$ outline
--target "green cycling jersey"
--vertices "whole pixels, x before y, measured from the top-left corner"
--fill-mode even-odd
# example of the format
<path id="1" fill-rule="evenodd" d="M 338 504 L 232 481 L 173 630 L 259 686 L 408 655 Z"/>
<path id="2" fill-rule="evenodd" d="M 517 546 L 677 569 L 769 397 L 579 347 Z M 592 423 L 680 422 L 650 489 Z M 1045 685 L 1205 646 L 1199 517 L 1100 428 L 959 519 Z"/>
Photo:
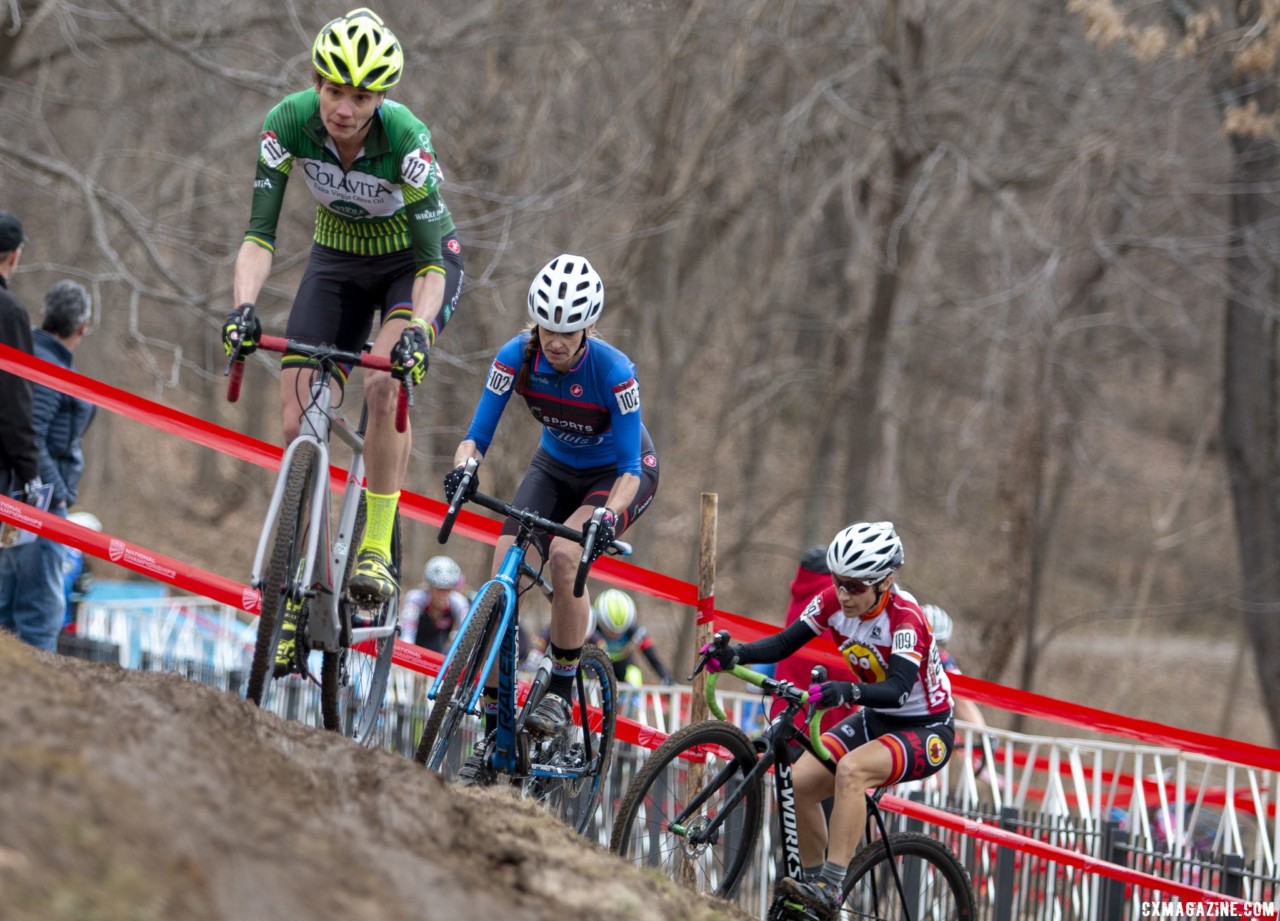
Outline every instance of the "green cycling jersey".
<path id="1" fill-rule="evenodd" d="M 440 240 L 455 229 L 452 217 L 438 192 L 443 177 L 432 148 L 429 130 L 407 107 L 386 99 L 376 112 L 361 154 L 346 171 L 319 115 L 319 93 L 311 89 L 287 96 L 268 113 L 261 133 L 250 223 L 245 239 L 274 252 L 277 225 L 289 176 L 298 168 L 317 203 L 314 241 L 321 245 L 354 255 L 380 255 L 412 248 L 417 275 L 432 271 L 443 273 Z"/>

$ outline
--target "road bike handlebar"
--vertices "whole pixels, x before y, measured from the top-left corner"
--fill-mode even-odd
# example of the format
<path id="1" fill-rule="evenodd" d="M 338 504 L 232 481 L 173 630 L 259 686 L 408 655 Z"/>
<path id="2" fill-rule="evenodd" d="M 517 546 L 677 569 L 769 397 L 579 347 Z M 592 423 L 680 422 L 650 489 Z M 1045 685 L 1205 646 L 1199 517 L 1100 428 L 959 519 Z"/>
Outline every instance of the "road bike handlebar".
<path id="1" fill-rule="evenodd" d="M 259 338 L 258 348 L 279 353 L 287 352 L 317 359 L 326 364 L 343 364 L 390 373 L 392 369 L 390 359 L 365 352 L 351 352 L 339 349 L 330 345 L 306 343 L 282 337 L 264 335 Z M 228 363 L 227 401 L 234 402 L 238 401 L 246 358 L 240 356 L 238 347 Z M 400 381 L 401 385 L 397 402 L 395 425 L 397 432 L 403 433 L 407 430 L 409 408 L 413 405 L 413 385 L 406 379 Z"/>
<path id="2" fill-rule="evenodd" d="M 762 673 L 741 665 L 736 665 L 732 668 L 721 672 L 708 672 L 705 684 L 705 695 L 709 710 L 716 719 L 724 721 L 727 717 L 716 696 L 716 686 L 721 674 L 727 674 L 760 688 L 764 693 L 800 707 L 808 707 L 809 693 L 791 682 L 776 680 Z M 807 721 L 809 739 L 815 753 L 822 761 L 834 763 L 829 751 L 821 740 L 821 719 L 826 710 L 813 710 Z M 714 637 L 714 650 L 727 647 L 730 637 L 728 631 L 720 630 Z M 815 684 L 826 680 L 826 669 L 822 666 L 815 666 L 811 678 Z M 711 657 L 710 653 L 703 656 L 694 675 L 701 671 Z"/>
<path id="3" fill-rule="evenodd" d="M 438 533 L 439 543 L 447 542 L 459 511 L 465 502 L 470 501 L 506 517 L 513 518 L 530 531 L 538 531 L 575 542 L 585 547 L 580 560 L 573 588 L 574 597 L 582 597 L 587 574 L 590 568 L 602 509 L 597 509 L 588 523 L 581 531 L 542 517 L 532 510 L 519 508 L 506 501 L 476 491 L 467 496 L 477 474 L 478 462 L 473 458 L 466 461 L 463 477 L 455 491 Z M 617 555 L 631 555 L 631 544 L 614 539 L 605 552 Z"/>

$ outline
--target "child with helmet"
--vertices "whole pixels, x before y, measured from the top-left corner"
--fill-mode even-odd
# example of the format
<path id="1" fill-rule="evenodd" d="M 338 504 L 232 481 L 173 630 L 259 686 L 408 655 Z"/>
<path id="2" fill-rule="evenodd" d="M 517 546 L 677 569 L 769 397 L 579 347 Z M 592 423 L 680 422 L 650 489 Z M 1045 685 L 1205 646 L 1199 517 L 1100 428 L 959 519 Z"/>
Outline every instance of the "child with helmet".
<path id="1" fill-rule="evenodd" d="M 66 607 L 61 630 L 71 633 L 75 632 L 80 604 L 93 586 L 94 578 L 89 561 L 84 552 L 70 545 L 63 545 L 63 582 Z M 93 513 L 82 511 L 75 511 L 66 516 L 68 521 L 90 529 L 96 532 L 102 532 L 103 528 L 101 521 Z"/>
<path id="2" fill-rule="evenodd" d="M 598 555 L 642 514 L 654 497 L 658 482 L 658 457 L 642 421 L 640 390 L 633 362 L 621 350 L 594 335 L 604 304 L 604 286 L 598 273 L 584 256 L 566 253 L 553 258 L 535 274 L 526 297 L 530 327 L 504 344 L 493 359 L 467 435 L 454 453 L 455 468 L 444 479 L 445 494 L 451 501 L 462 479 L 467 460 L 481 461 L 490 447 L 503 411 L 513 395 L 518 393 L 542 427 L 541 439 L 512 503 L 575 529 L 584 527 L 598 507 L 606 510 L 595 546 Z M 592 613 L 588 596 L 574 597 L 572 589 L 582 547 L 563 538 L 535 542 L 528 551 L 535 567 L 538 556 L 547 561 L 553 590 L 550 635 L 551 679 L 546 694 L 526 720 L 526 728 L 545 737 L 564 734 L 571 723 L 570 696 L 582 646 L 590 630 Z M 496 725 L 496 675 L 489 675 L 484 698 L 486 736 Z M 516 536 L 516 523 L 507 520 L 492 557 L 495 571 Z"/>
<path id="3" fill-rule="evenodd" d="M 897 590 L 894 581 L 906 555 L 892 522 L 855 522 L 837 533 L 825 555 L 831 583 L 812 597 L 798 619 L 780 632 L 748 644 L 717 650 L 712 643 L 702 649 L 709 671 L 719 671 L 739 663 L 778 662 L 821 634 L 828 633 L 848 661 L 856 680 L 828 680 L 809 687 L 810 701 L 820 709 L 857 703 L 862 708 L 822 734 L 822 741 L 837 762 L 835 775 L 807 752 L 796 764 L 793 773 L 804 880 L 782 879 L 777 891 L 826 919 L 838 912 L 845 872 L 865 827 L 865 792 L 874 787 L 927 777 L 941 769 L 950 756 L 954 741 L 951 691 L 925 614 L 911 596 Z M 822 809 L 822 800 L 835 794 L 829 825 Z"/>

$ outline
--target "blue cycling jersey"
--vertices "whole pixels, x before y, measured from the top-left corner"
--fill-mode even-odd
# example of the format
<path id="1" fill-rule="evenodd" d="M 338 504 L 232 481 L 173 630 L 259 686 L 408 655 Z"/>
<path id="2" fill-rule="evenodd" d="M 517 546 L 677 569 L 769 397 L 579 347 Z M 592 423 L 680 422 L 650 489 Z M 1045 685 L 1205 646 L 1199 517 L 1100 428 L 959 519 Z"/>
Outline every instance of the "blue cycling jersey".
<path id="1" fill-rule="evenodd" d="M 588 337 L 575 365 L 565 373 L 556 371 L 541 352 L 537 353 L 526 390 L 519 391 L 535 418 L 544 426 L 541 446 L 552 458 L 576 470 L 616 464 L 617 472 L 641 475 L 641 444 L 649 441 L 641 422 L 641 407 L 634 365 L 624 353 L 602 340 Z M 484 454 L 490 446 L 498 423 L 515 386 L 530 333 L 526 331 L 507 342 L 495 356 L 467 435 Z"/>

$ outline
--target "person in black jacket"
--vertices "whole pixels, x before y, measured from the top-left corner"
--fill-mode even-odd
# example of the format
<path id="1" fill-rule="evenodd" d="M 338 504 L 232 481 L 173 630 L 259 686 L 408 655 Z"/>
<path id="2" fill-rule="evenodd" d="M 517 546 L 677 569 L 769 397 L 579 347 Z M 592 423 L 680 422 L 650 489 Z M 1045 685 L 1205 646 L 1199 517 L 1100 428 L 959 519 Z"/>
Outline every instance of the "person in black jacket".
<path id="1" fill-rule="evenodd" d="M 24 377 L 0 370 L 0 487 L 8 496 L 39 480 L 39 457 L 32 417 L 32 387 Z M 33 350 L 30 318 L 25 308 L 8 289 L 8 282 L 17 268 L 26 239 L 19 219 L 11 213 L 0 211 L 0 342 L 30 354 Z"/>
<path id="2" fill-rule="evenodd" d="M 42 535 L 34 541 L 7 549 L 0 559 L 0 626 L 15 631 L 29 645 L 56 652 L 57 638 L 64 621 L 66 598 L 63 584 L 64 546 Z M 39 449 L 41 478 L 53 489 L 48 510 L 65 518 L 76 497 L 83 466 L 81 441 L 96 409 L 89 403 L 38 383 L 34 388 L 32 416 Z M 34 331 L 34 348 L 36 357 L 74 371 L 72 353 L 86 333 L 93 307 L 87 289 L 72 280 L 55 282 L 44 298 L 40 328 Z"/>

